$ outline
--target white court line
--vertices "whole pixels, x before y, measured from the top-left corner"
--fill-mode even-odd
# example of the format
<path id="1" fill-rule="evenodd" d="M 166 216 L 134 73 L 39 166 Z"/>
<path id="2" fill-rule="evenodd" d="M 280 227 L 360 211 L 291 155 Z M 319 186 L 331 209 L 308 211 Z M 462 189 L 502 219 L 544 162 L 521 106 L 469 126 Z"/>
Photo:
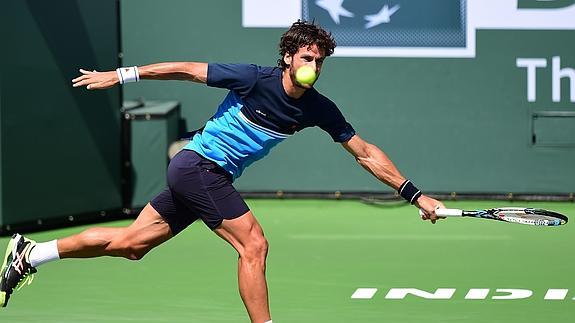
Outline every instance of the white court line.
<path id="1" fill-rule="evenodd" d="M 292 234 L 287 236 L 288 239 L 297 240 L 404 240 L 449 241 L 493 241 L 512 240 L 512 236 L 500 235 L 445 235 L 441 236 L 433 235 L 423 235 L 407 234 L 403 235 L 393 234 Z"/>

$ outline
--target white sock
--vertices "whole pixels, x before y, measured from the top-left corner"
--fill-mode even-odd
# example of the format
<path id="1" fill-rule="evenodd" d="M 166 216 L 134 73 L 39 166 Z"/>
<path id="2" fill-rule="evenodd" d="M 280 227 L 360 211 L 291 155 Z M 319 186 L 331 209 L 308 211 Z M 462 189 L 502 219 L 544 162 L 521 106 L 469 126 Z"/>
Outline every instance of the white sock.
<path id="1" fill-rule="evenodd" d="M 35 247 L 30 251 L 29 259 L 28 260 L 32 266 L 32 267 L 36 268 L 38 266 L 51 261 L 60 259 L 59 254 L 57 247 L 57 240 L 52 240 L 52 241 L 41 243 L 37 243 Z"/>
<path id="2" fill-rule="evenodd" d="M 270 321 L 263 322 L 266 323 L 272 323 L 272 320 L 268 320 Z"/>

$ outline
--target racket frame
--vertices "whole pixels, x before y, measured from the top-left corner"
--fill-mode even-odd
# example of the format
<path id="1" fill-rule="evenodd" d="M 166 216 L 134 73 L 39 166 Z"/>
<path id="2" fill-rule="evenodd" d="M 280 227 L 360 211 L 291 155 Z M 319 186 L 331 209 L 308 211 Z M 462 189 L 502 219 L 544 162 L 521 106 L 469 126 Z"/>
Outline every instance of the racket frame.
<path id="1" fill-rule="evenodd" d="M 471 217 L 489 219 L 522 224 L 538 226 L 557 226 L 566 224 L 568 222 L 568 218 L 564 215 L 556 212 L 542 209 L 511 207 L 504 207 L 502 208 L 496 208 L 480 210 L 470 210 L 450 209 L 440 208 L 436 210 L 436 215 L 444 217 Z M 548 217 L 553 219 L 537 219 L 523 218 L 519 216 L 513 216 L 513 214 L 524 214 L 536 216 L 538 215 Z"/>

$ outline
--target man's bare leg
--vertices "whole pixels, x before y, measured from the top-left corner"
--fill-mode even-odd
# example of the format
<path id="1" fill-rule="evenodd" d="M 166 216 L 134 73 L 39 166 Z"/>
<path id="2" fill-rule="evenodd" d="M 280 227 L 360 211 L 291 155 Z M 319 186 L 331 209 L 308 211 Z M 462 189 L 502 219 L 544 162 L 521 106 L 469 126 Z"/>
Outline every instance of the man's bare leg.
<path id="1" fill-rule="evenodd" d="M 271 320 L 268 299 L 268 292 L 265 274 L 266 259 L 268 250 L 268 244 L 265 238 L 261 227 L 250 211 L 238 218 L 230 220 L 224 220 L 222 224 L 213 231 L 229 243 L 237 250 L 239 255 L 238 264 L 238 277 L 240 294 L 252 322 L 255 323 L 262 323 Z"/>
<path id="2" fill-rule="evenodd" d="M 150 250 L 169 239 L 173 236 L 168 225 L 154 209 L 148 204 L 133 223 L 129 226 L 124 228 L 91 228 L 79 234 L 57 240 L 39 243 L 17 234 L 10 240 L 2 267 L 2 274 L 0 288 L 0 306 L 5 307 L 15 288 L 22 282 L 31 282 L 31 275 L 36 272 L 36 267 L 48 262 L 63 258 L 85 258 L 103 256 L 117 256 L 135 260 L 140 259 Z"/>
<path id="3" fill-rule="evenodd" d="M 168 225 L 153 207 L 148 203 L 133 223 L 127 227 L 119 228 L 96 227 L 88 229 L 78 234 L 57 240 L 57 245 L 60 258 L 87 258 L 103 256 L 111 256 L 124 257 L 132 260 L 136 260 L 140 259 L 149 251 L 160 244 L 168 240 L 173 236 Z"/>

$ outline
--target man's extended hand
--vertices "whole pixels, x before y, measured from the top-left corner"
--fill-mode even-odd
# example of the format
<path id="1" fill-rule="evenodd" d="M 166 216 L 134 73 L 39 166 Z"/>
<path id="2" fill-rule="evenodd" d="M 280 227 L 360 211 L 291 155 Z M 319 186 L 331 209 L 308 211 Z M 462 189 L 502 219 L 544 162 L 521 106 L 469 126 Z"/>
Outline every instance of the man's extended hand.
<path id="1" fill-rule="evenodd" d="M 86 89 L 91 90 L 100 89 L 104 89 L 109 88 L 119 83 L 119 80 L 116 71 L 109 71 L 105 72 L 91 71 L 81 69 L 79 70 L 82 74 L 82 75 L 72 80 L 74 87 L 86 86 Z"/>
<path id="2" fill-rule="evenodd" d="M 434 225 L 437 219 L 441 219 L 445 217 L 438 217 L 435 212 L 436 209 L 441 208 L 445 208 L 444 204 L 432 198 L 428 197 L 422 194 L 418 199 L 415 204 L 419 209 L 423 211 L 423 213 L 421 216 L 423 220 L 430 220 Z"/>

